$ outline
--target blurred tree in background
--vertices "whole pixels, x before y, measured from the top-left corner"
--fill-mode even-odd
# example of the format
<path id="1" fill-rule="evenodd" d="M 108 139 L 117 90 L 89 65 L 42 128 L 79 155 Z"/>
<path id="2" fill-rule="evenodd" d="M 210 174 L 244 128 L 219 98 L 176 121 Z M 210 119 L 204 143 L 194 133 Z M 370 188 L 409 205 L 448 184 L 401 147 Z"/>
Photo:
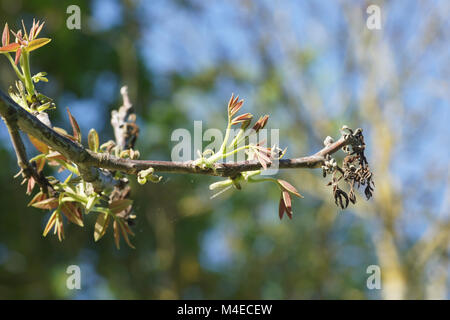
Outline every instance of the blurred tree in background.
<path id="1" fill-rule="evenodd" d="M 85 133 L 95 127 L 104 138 L 113 138 L 109 112 L 121 105 L 119 87 L 127 84 L 142 128 L 137 145 L 143 159 L 168 159 L 175 142 L 170 141 L 172 131 L 178 128 L 193 129 L 193 120 L 202 120 L 209 128 L 222 128 L 226 122 L 225 103 L 232 91 L 245 98 L 250 113 L 271 115 L 269 126 L 280 129 L 280 145 L 289 147 L 287 156 L 305 155 L 321 149 L 323 138 L 344 125 L 364 128 L 377 189 L 372 200 L 342 211 L 335 206 L 319 170 L 299 170 L 280 173 L 280 177 L 288 176 L 306 198 L 296 200 L 293 221 L 277 219 L 278 191 L 270 185 L 256 185 L 212 199 L 207 186 L 216 179 L 210 177 L 166 174 L 163 183 L 132 188 L 137 214 L 134 243 L 138 249 L 115 249 L 111 233 L 95 244 L 90 233 L 70 224 L 65 242 L 41 236 L 48 215 L 24 205 L 29 201 L 14 175 L 18 170 L 6 128 L 0 124 L 1 203 L 0 230 L 0 298 L 119 298 L 168 299 L 172 298 L 297 299 L 449 298 L 450 211 L 449 206 L 449 94 L 448 79 L 450 72 L 449 22 L 450 4 L 446 1 L 372 1 L 381 7 L 382 30 L 368 30 L 366 8 L 373 2 L 357 1 L 216 1 L 182 0 L 129 1 L 109 0 L 81 1 L 81 30 L 69 30 L 66 25 L 68 1 L 34 1 L 0 0 L 0 24 L 7 22 L 15 30 L 23 19 L 29 26 L 33 18 L 46 20 L 45 34 L 54 40 L 33 57 L 32 69 L 48 71 L 50 82 L 40 91 L 54 98 L 59 109 L 50 113 L 55 126 L 70 127 L 62 111 L 68 105 Z M 76 263 L 82 269 L 82 291 L 66 289 L 66 267 Z M 368 290 L 366 268 L 371 265 L 381 266 L 382 290 Z M 15 78 L 6 60 L 0 59 L 0 87 L 5 91 Z"/>

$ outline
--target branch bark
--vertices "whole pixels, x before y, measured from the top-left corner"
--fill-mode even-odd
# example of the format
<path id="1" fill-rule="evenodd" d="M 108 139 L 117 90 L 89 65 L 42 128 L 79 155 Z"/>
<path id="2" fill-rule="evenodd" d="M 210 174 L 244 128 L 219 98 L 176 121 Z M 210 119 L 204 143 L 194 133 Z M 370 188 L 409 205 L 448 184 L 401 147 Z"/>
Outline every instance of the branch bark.
<path id="1" fill-rule="evenodd" d="M 48 194 L 52 189 L 51 185 L 43 175 L 38 173 L 38 170 L 29 163 L 26 153 L 26 150 L 21 137 L 18 129 L 17 124 L 13 119 L 13 121 L 5 119 L 5 123 L 9 132 L 14 149 L 16 154 L 17 160 L 18 165 L 21 169 L 18 175 L 22 174 L 26 179 L 33 178 L 39 186 L 40 186 L 44 193 Z"/>
<path id="2" fill-rule="evenodd" d="M 105 153 L 95 153 L 75 142 L 63 136 L 44 124 L 36 117 L 23 109 L 4 93 L 0 90 L 0 114 L 6 121 L 14 120 L 22 131 L 37 138 L 75 163 L 86 181 L 93 183 L 95 188 L 99 188 L 115 186 L 120 183 L 101 169 L 119 171 L 129 174 L 136 174 L 142 170 L 152 168 L 157 172 L 162 172 L 190 174 L 200 174 L 227 177 L 233 177 L 242 172 L 262 169 L 261 164 L 255 160 L 229 163 L 217 163 L 211 168 L 204 169 L 194 165 L 193 161 L 180 162 L 124 159 Z M 339 140 L 325 147 L 313 155 L 291 159 L 281 159 L 278 164 L 280 169 L 309 168 L 317 168 L 324 164 L 325 157 L 334 153 L 350 143 L 350 139 L 342 136 Z"/>

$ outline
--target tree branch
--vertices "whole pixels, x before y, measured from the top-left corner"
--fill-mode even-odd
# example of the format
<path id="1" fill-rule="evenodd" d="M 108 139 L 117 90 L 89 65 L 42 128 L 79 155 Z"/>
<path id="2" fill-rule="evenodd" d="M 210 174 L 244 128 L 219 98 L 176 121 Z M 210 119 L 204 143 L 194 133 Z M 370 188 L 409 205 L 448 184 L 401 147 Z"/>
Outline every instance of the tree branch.
<path id="1" fill-rule="evenodd" d="M 14 118 L 22 131 L 31 135 L 40 140 L 79 166 L 80 172 L 85 180 L 93 183 L 96 190 L 106 186 L 114 186 L 121 183 L 100 169 L 119 171 L 129 174 L 136 174 L 142 170 L 152 168 L 157 172 L 166 172 L 190 174 L 200 174 L 227 177 L 233 177 L 242 172 L 262 169 L 261 164 L 255 160 L 229 163 L 215 163 L 212 168 L 202 168 L 195 166 L 193 161 L 179 162 L 123 159 L 104 153 L 95 153 L 75 142 L 63 136 L 44 124 L 37 118 L 18 105 L 0 90 L 0 113 L 6 121 Z M 339 140 L 328 145 L 313 155 L 291 159 L 279 159 L 279 168 L 283 169 L 302 168 L 317 168 L 324 164 L 326 156 L 334 153 L 343 147 L 351 143 L 351 139 L 347 136 L 342 136 Z M 124 108 L 127 103 L 124 96 Z"/>

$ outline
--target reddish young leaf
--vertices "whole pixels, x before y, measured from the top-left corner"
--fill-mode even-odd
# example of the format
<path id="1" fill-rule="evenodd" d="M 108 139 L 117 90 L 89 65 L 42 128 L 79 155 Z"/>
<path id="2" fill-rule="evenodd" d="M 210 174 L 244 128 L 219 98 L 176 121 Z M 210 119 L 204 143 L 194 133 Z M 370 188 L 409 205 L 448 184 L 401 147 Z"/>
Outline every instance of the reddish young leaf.
<path id="1" fill-rule="evenodd" d="M 233 119 L 231 124 L 234 125 L 243 122 L 248 121 L 252 119 L 253 115 L 249 113 L 247 113 L 240 115 Z"/>
<path id="2" fill-rule="evenodd" d="M 259 118 L 257 122 L 254 125 L 252 129 L 258 132 L 259 130 L 264 128 L 268 120 L 269 116 L 267 115 L 264 116 Z"/>
<path id="3" fill-rule="evenodd" d="M 119 224 L 123 237 L 125 241 L 128 245 L 130 247 L 134 249 L 136 248 L 131 244 L 131 243 L 128 237 L 127 228 L 126 230 L 125 225 L 126 223 L 121 220 L 118 220 Z"/>
<path id="4" fill-rule="evenodd" d="M 5 24 L 2 35 L 2 46 L 4 47 L 8 45 L 9 45 L 9 39 L 10 41 L 9 32 L 9 28 L 7 23 L 5 23 Z"/>
<path id="5" fill-rule="evenodd" d="M 130 206 L 131 206 L 133 201 L 129 199 L 123 199 L 119 200 L 115 200 L 113 201 L 109 204 L 109 208 L 113 213 L 117 214 L 128 208 Z"/>
<path id="6" fill-rule="evenodd" d="M 17 66 L 21 55 L 22 48 L 21 50 L 20 46 L 16 52 L 15 59 L 15 63 Z"/>
<path id="7" fill-rule="evenodd" d="M 25 25 L 24 21 L 22 19 L 21 23 L 22 21 L 22 25 L 24 33 L 24 38 L 25 40 L 29 40 Z"/>
<path id="8" fill-rule="evenodd" d="M 45 23 L 45 22 L 44 20 L 40 26 L 39 25 L 39 20 L 37 23 L 36 32 L 34 33 L 34 37 L 37 37 L 38 35 L 41 31 Z"/>
<path id="9" fill-rule="evenodd" d="M 231 109 L 230 112 L 230 116 L 234 116 L 242 107 L 244 102 L 245 101 L 241 100 L 235 104 Z"/>
<path id="10" fill-rule="evenodd" d="M 233 93 L 229 101 L 228 106 L 228 112 L 230 116 L 231 117 L 235 115 L 240 109 L 242 106 L 244 101 L 242 100 L 241 99 L 238 103 L 239 97 L 239 96 L 234 97 L 234 93 Z"/>
<path id="11" fill-rule="evenodd" d="M 257 150 L 255 150 L 254 153 L 258 161 L 261 165 L 264 170 L 268 169 L 267 168 L 267 163 L 261 156 Z"/>
<path id="12" fill-rule="evenodd" d="M 74 117 L 71 114 L 69 110 L 69 108 L 66 109 L 69 116 L 70 121 L 73 131 L 73 136 L 76 140 L 77 141 L 81 143 L 81 132 L 78 124 Z"/>
<path id="13" fill-rule="evenodd" d="M 43 169 L 45 165 L 46 161 L 46 159 L 44 158 L 40 158 L 36 160 L 37 170 L 38 173 L 42 172 Z"/>
<path id="14" fill-rule="evenodd" d="M 267 165 L 272 163 L 270 159 L 271 158 L 269 158 L 257 149 L 253 151 L 254 152 L 256 156 L 259 163 L 260 163 L 264 170 L 268 169 L 267 168 Z"/>
<path id="15" fill-rule="evenodd" d="M 120 239 L 119 228 L 117 220 L 114 220 L 113 224 L 114 238 L 115 244 L 118 250 L 119 248 L 120 250 Z"/>
<path id="16" fill-rule="evenodd" d="M 18 49 L 20 48 L 20 44 L 16 43 L 10 43 L 12 44 L 5 45 L 1 47 L 0 48 L 0 52 L 4 53 L 9 52 L 14 52 Z"/>
<path id="17" fill-rule="evenodd" d="M 293 194 L 297 196 L 297 197 L 304 198 L 296 189 L 296 188 L 286 181 L 285 180 L 277 179 L 278 182 L 282 188 L 284 190 L 288 191 Z"/>
<path id="18" fill-rule="evenodd" d="M 36 29 L 37 25 L 36 24 L 35 18 L 33 18 L 33 23 L 31 29 L 30 27 L 29 39 L 32 40 L 34 39 L 34 33 Z"/>
<path id="19" fill-rule="evenodd" d="M 26 194 L 29 195 L 31 194 L 33 189 L 34 189 L 36 182 L 34 178 L 32 177 L 31 177 L 28 179 L 27 190 Z"/>
<path id="20" fill-rule="evenodd" d="M 39 192 L 38 192 L 28 204 L 27 206 L 30 206 L 35 203 L 40 202 L 46 199 L 47 199 L 47 195 L 41 191 Z"/>
<path id="21" fill-rule="evenodd" d="M 45 237 L 51 229 L 55 225 L 57 216 L 57 212 L 55 211 L 54 211 L 49 219 L 45 228 L 44 227 L 43 236 Z"/>
<path id="22" fill-rule="evenodd" d="M 81 227 L 83 227 L 84 226 L 82 216 L 80 209 L 76 203 L 74 202 L 64 202 L 61 206 L 61 210 L 65 216 L 66 216 L 69 221 Z"/>
<path id="23" fill-rule="evenodd" d="M 30 135 L 28 135 L 28 137 L 30 141 L 36 149 L 40 152 L 44 154 L 47 154 L 49 150 L 49 148 L 47 145 L 36 138 Z"/>
<path id="24" fill-rule="evenodd" d="M 64 238 L 64 233 L 63 222 L 62 218 L 58 212 L 56 219 L 55 230 L 58 236 L 58 240 L 61 242 Z"/>
<path id="25" fill-rule="evenodd" d="M 282 219 L 284 214 L 286 210 L 286 209 L 282 195 L 281 195 L 279 203 L 279 216 L 280 220 Z"/>
<path id="26" fill-rule="evenodd" d="M 52 151 L 46 155 L 46 159 L 51 160 L 59 160 L 68 161 L 68 159 L 58 152 L 56 151 Z"/>
<path id="27" fill-rule="evenodd" d="M 59 202 L 57 198 L 52 197 L 52 198 L 45 199 L 38 202 L 35 202 L 31 204 L 33 207 L 46 210 L 46 209 L 49 210 L 54 209 L 58 207 Z"/>
<path id="28" fill-rule="evenodd" d="M 289 218 L 292 219 L 292 208 L 291 199 L 289 193 L 287 191 L 283 191 L 282 194 L 282 198 L 283 196 L 284 203 L 286 210 L 286 212 Z"/>

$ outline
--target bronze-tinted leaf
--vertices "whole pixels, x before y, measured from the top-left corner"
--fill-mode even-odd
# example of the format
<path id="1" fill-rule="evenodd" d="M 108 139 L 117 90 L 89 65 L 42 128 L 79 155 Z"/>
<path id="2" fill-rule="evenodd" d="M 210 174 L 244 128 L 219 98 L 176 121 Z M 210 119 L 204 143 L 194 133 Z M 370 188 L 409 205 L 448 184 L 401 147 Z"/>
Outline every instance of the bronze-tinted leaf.
<path id="1" fill-rule="evenodd" d="M 131 206 L 133 201 L 129 199 L 122 199 L 120 200 L 116 200 L 112 201 L 109 205 L 110 210 L 114 213 L 116 214 L 121 212 Z"/>
<path id="2" fill-rule="evenodd" d="M 43 236 L 45 237 L 54 225 L 55 225 L 57 216 L 57 212 L 55 210 L 50 217 L 45 228 L 44 227 Z"/>
<path id="3" fill-rule="evenodd" d="M 38 192 L 28 204 L 27 206 L 31 206 L 32 204 L 40 202 L 46 199 L 47 199 L 47 195 L 41 191 L 39 192 Z"/>
<path id="4" fill-rule="evenodd" d="M 285 209 L 286 207 L 286 212 L 289 218 L 292 219 L 292 207 L 291 200 L 289 192 L 285 191 L 282 192 L 282 197 L 284 201 Z"/>
<path id="5" fill-rule="evenodd" d="M 63 221 L 61 216 L 58 212 L 56 219 L 55 228 L 56 234 L 57 232 L 58 240 L 61 242 L 64 238 L 64 234 Z"/>
<path id="6" fill-rule="evenodd" d="M 128 233 L 126 228 L 129 226 L 125 227 L 125 223 L 121 220 L 118 220 L 119 225 L 124 239 L 128 246 L 134 249 L 136 248 L 131 244 L 131 243 L 128 237 Z"/>
<path id="7" fill-rule="evenodd" d="M 242 100 L 238 102 L 231 108 L 230 112 L 230 116 L 233 116 L 242 108 L 244 101 Z"/>
<path id="8" fill-rule="evenodd" d="M 114 220 L 113 224 L 114 238 L 115 244 L 118 250 L 119 248 L 120 250 L 120 233 L 118 224 L 117 220 Z"/>
<path id="9" fill-rule="evenodd" d="M 54 209 L 58 207 L 59 203 L 58 199 L 54 197 L 46 199 L 31 204 L 33 207 L 41 209 L 48 210 Z"/>
<path id="10" fill-rule="evenodd" d="M 95 225 L 94 236 L 94 240 L 97 241 L 103 237 L 109 225 L 111 218 L 110 214 L 104 213 L 100 213 L 97 218 Z"/>
<path id="11" fill-rule="evenodd" d="M 32 191 L 34 188 L 36 184 L 35 178 L 31 177 L 28 179 L 27 190 L 26 194 L 29 195 L 33 192 Z"/>
<path id="12" fill-rule="evenodd" d="M 40 26 L 39 24 L 39 20 L 37 23 L 36 32 L 34 33 L 34 37 L 38 36 L 38 35 L 41 31 L 45 23 L 45 22 L 44 20 Z"/>
<path id="13" fill-rule="evenodd" d="M 77 141 L 81 143 L 81 132 L 78 124 L 76 120 L 72 115 L 69 110 L 69 108 L 66 109 L 69 116 L 70 121 L 73 131 L 73 136 L 76 140 Z"/>
<path id="14" fill-rule="evenodd" d="M 232 120 L 231 124 L 234 125 L 239 123 L 248 121 L 252 119 L 253 115 L 249 113 L 245 113 L 245 114 L 240 115 L 236 117 Z"/>
<path id="15" fill-rule="evenodd" d="M 69 160 L 60 153 L 56 151 L 54 151 L 47 154 L 46 159 L 51 160 L 60 160 L 67 161 Z"/>
<path id="16" fill-rule="evenodd" d="M 28 137 L 31 142 L 36 149 L 40 152 L 44 154 L 47 154 L 49 150 L 49 147 L 44 143 L 38 139 L 33 136 L 29 135 L 28 136 Z"/>
<path id="17" fill-rule="evenodd" d="M 43 168 L 44 168 L 46 161 L 46 160 L 43 156 L 43 158 L 36 159 L 37 171 L 38 173 L 42 172 Z"/>
<path id="18" fill-rule="evenodd" d="M 265 157 L 261 154 L 256 150 L 255 149 L 254 153 L 256 156 L 258 161 L 261 165 L 264 170 L 268 169 L 267 168 L 267 166 L 268 162 L 266 161 L 267 157 L 263 158 Z M 270 163 L 270 160 L 269 161 Z"/>
<path id="19" fill-rule="evenodd" d="M 279 216 L 280 220 L 282 219 L 284 214 L 286 210 L 286 209 L 282 195 L 280 198 L 279 205 Z"/>
<path id="20" fill-rule="evenodd" d="M 69 221 L 81 227 L 85 226 L 84 225 L 81 211 L 76 202 L 63 202 L 61 206 L 61 210 L 65 216 L 66 216 Z"/>
<path id="21" fill-rule="evenodd" d="M 304 198 L 296 189 L 296 188 L 286 181 L 281 179 L 277 179 L 278 182 L 282 188 L 284 190 L 288 191 L 293 194 L 297 196 L 297 197 Z"/>
<path id="22" fill-rule="evenodd" d="M 233 93 L 229 101 L 228 106 L 228 113 L 230 117 L 234 116 L 241 108 L 243 104 L 244 101 L 243 100 L 237 101 L 239 100 L 239 96 L 234 97 L 234 93 Z"/>

